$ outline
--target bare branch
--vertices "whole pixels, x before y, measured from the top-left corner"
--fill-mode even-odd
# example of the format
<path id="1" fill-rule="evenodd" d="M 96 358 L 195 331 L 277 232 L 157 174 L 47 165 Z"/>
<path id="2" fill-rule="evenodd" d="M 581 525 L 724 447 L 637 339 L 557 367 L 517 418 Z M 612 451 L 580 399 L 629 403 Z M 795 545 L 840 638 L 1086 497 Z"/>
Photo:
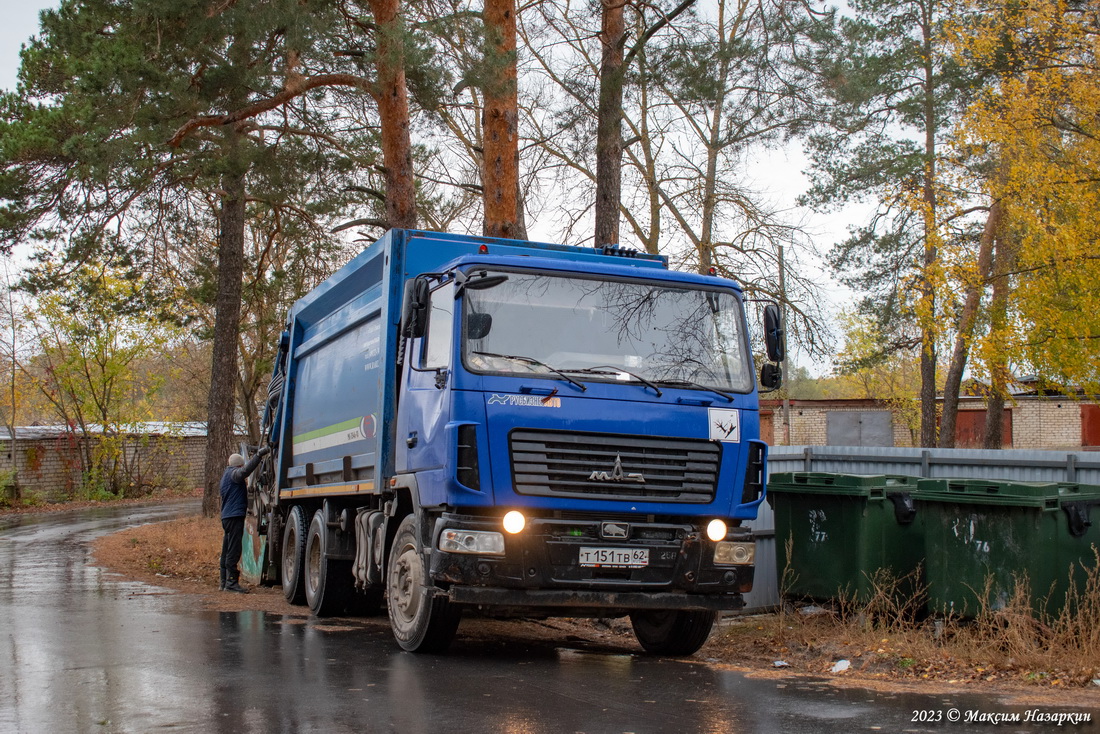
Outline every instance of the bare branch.
<path id="1" fill-rule="evenodd" d="M 248 120 L 268 111 L 275 109 L 300 96 L 314 89 L 325 87 L 349 87 L 361 89 L 374 96 L 377 92 L 375 84 L 366 78 L 346 73 L 324 74 L 311 77 L 302 77 L 295 75 L 288 75 L 287 84 L 281 92 L 269 98 L 257 101 L 239 110 L 223 115 L 210 115 L 193 118 L 182 126 L 167 143 L 170 147 L 177 148 L 191 132 L 202 127 L 224 126 Z"/>
<path id="2" fill-rule="evenodd" d="M 384 229 L 388 227 L 387 223 L 382 220 L 371 218 L 363 218 L 349 221 L 334 228 L 329 231 L 334 234 L 354 227 L 363 225 L 379 227 Z"/>

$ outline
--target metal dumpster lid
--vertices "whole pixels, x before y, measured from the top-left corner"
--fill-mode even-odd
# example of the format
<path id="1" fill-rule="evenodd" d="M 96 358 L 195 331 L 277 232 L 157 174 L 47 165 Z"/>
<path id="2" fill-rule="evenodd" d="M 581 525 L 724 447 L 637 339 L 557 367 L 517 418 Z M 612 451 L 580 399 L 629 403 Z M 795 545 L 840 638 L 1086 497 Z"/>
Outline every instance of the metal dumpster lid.
<path id="1" fill-rule="evenodd" d="M 885 490 L 910 492 L 915 489 L 918 478 L 904 475 L 875 474 L 871 475 L 820 472 L 785 472 L 771 475 L 767 483 L 767 492 L 808 493 L 859 496 L 867 497 L 872 495 L 881 496 Z"/>
<path id="2" fill-rule="evenodd" d="M 968 478 L 944 478 L 940 479 L 922 479 L 917 482 L 917 500 L 925 502 L 945 502 L 971 504 L 1008 505 L 1056 509 L 1064 503 L 1086 500 L 1100 500 L 1100 487 L 1061 482 L 1035 482 Z"/>

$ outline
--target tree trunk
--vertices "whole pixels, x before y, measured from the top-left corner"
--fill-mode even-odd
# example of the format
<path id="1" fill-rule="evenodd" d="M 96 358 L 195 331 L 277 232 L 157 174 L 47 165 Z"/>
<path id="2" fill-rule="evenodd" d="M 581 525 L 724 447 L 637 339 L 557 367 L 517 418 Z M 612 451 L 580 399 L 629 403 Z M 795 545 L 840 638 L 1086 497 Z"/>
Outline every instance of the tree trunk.
<path id="1" fill-rule="evenodd" d="M 258 445 L 260 441 L 261 417 L 258 406 L 260 399 L 260 389 L 262 385 L 257 384 L 253 370 L 255 364 L 250 364 L 244 351 L 238 351 L 238 376 L 239 403 L 248 441 L 251 445 Z"/>
<path id="2" fill-rule="evenodd" d="M 11 284 L 6 267 L 4 272 L 5 278 L 4 282 L 8 322 L 10 326 L 10 379 L 7 386 L 10 405 L 10 412 L 6 413 L 6 426 L 9 431 L 9 449 L 12 458 L 11 462 L 10 495 L 8 499 L 16 501 L 21 499 L 20 481 L 18 460 L 19 450 L 16 427 L 18 423 L 17 384 L 18 368 L 17 347 L 20 332 L 18 320 L 16 314 Z"/>
<path id="3" fill-rule="evenodd" d="M 921 351 L 920 360 L 921 446 L 928 447 L 935 446 L 937 434 L 936 375 L 937 364 L 936 343 L 936 317 L 935 288 L 933 277 L 938 258 L 938 233 L 936 188 L 936 121 L 935 74 L 932 45 L 933 31 L 932 4 L 928 1 L 922 5 L 922 27 L 924 55 L 924 102 L 925 162 L 922 192 L 924 241 L 924 253 L 917 318 L 921 334 Z"/>
<path id="4" fill-rule="evenodd" d="M 1016 256 L 1015 247 L 1010 237 L 998 237 L 995 244 L 993 287 L 990 308 L 990 339 L 993 344 L 989 359 L 990 391 L 987 407 L 984 447 L 1000 449 L 1003 445 L 1003 412 L 1011 376 L 1004 349 L 1008 324 L 1007 312 L 1010 295 L 1010 273 L 1016 268 Z"/>
<path id="5" fill-rule="evenodd" d="M 648 90 L 643 89 L 641 110 L 639 115 L 641 119 L 639 125 L 642 137 L 640 144 L 644 164 L 643 169 L 646 192 L 649 208 L 648 230 L 642 238 L 645 251 L 651 254 L 659 254 L 661 239 L 661 217 L 663 206 L 657 181 L 656 156 L 654 152 L 648 126 Z"/>
<path id="6" fill-rule="evenodd" d="M 623 89 L 624 85 L 623 47 L 625 41 L 624 0 L 602 0 L 602 26 L 600 36 L 602 50 L 596 148 L 596 185 L 594 245 L 618 244 L 621 194 Z"/>
<path id="7" fill-rule="evenodd" d="M 729 49 L 732 45 L 742 18 L 736 15 L 730 19 L 727 28 L 726 3 L 721 1 L 718 5 L 717 27 L 719 42 L 718 50 L 721 61 L 715 75 L 717 90 L 708 133 L 706 166 L 702 183 L 702 213 L 698 251 L 698 273 L 709 274 L 711 267 L 716 265 L 714 235 L 714 228 L 718 205 L 717 187 L 718 169 L 718 157 L 722 147 L 723 127 L 727 122 L 724 107 L 731 65 Z"/>
<path id="8" fill-rule="evenodd" d="M 202 508 L 204 516 L 214 516 L 219 510 L 220 500 L 219 487 L 229 454 L 233 453 L 233 429 L 237 383 L 238 347 L 244 254 L 245 210 L 245 170 L 241 165 L 238 170 L 224 174 L 222 182 L 224 191 L 220 216 L 220 229 L 218 253 L 218 274 L 210 390 L 209 394 L 205 467 L 205 481 Z M 230 137 L 235 138 L 237 133 L 229 132 Z"/>
<path id="9" fill-rule="evenodd" d="M 487 30 L 487 54 L 493 73 L 484 90 L 483 130 L 484 142 L 482 173 L 484 205 L 484 234 L 490 237 L 517 238 L 518 208 L 517 204 L 518 180 L 518 113 L 516 55 L 516 24 L 514 0 L 486 0 L 483 15 Z"/>
<path id="10" fill-rule="evenodd" d="M 962 376 L 967 362 L 971 340 L 973 335 L 982 294 L 989 276 L 994 241 L 998 235 L 1002 214 L 1002 204 L 996 200 L 990 208 L 979 244 L 976 278 L 967 287 L 963 306 L 959 316 L 951 362 L 946 377 L 940 427 L 939 444 L 940 448 L 954 448 L 958 408 Z"/>
<path id="11" fill-rule="evenodd" d="M 514 239 L 524 240 L 528 239 L 525 217 L 524 203 L 525 199 L 518 173 L 518 150 L 517 152 L 516 200 L 516 219 L 514 233 Z"/>
<path id="12" fill-rule="evenodd" d="M 377 29 L 377 48 L 376 63 L 379 113 L 386 186 L 386 224 L 392 228 L 417 228 L 416 194 L 410 131 L 410 117 L 405 69 L 404 44 L 404 30 L 399 14 L 400 0 L 369 0 Z"/>

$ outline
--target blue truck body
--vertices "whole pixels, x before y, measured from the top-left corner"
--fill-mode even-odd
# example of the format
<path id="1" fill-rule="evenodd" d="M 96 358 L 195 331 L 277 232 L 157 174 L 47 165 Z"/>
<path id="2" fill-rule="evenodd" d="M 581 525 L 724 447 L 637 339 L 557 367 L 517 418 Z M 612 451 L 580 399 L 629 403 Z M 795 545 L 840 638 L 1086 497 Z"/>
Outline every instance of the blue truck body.
<path id="1" fill-rule="evenodd" d="M 387 607 L 398 643 L 410 651 L 443 649 L 452 638 L 461 614 L 630 616 L 642 645 L 655 653 L 692 653 L 705 640 L 717 611 L 737 608 L 752 585 L 753 540 L 741 522 L 755 517 L 764 492 L 766 447 L 759 439 L 758 397 L 740 287 L 728 279 L 669 271 L 665 258 L 610 248 L 599 249 L 393 229 L 297 303 L 288 314 L 265 415 L 264 436 L 274 450 L 253 481 L 248 543 L 256 573 L 320 615 Z"/>

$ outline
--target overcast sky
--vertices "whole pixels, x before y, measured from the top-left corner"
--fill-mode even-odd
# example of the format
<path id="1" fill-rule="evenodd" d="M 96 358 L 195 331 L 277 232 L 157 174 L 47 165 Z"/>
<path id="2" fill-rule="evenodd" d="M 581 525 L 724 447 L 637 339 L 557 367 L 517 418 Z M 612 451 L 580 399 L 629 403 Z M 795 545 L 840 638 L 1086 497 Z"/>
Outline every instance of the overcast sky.
<path id="1" fill-rule="evenodd" d="M 37 34 L 39 26 L 39 13 L 42 9 L 56 7 L 60 4 L 58 0 L 0 0 L 3 6 L 3 21 L 0 25 L 0 87 L 8 91 L 16 87 L 19 64 L 19 52 L 22 45 L 32 36 Z"/>

